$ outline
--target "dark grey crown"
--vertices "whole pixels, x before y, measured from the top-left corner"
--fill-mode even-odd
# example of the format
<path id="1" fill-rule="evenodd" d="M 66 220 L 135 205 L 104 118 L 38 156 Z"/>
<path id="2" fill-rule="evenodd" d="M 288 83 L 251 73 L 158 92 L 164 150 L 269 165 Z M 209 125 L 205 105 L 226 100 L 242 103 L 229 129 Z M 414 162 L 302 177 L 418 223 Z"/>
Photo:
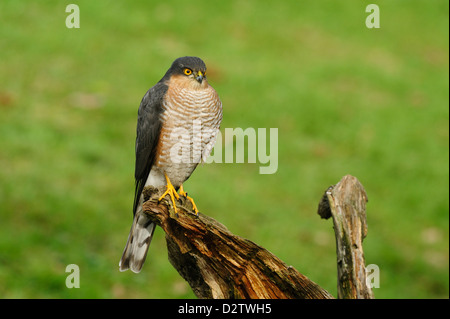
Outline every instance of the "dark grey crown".
<path id="1" fill-rule="evenodd" d="M 176 59 L 172 64 L 168 71 L 166 73 L 161 81 L 167 80 L 169 79 L 171 75 L 178 74 L 183 74 L 183 69 L 187 68 L 191 69 L 193 72 L 200 71 L 203 73 L 207 72 L 206 71 L 206 66 L 202 59 L 201 59 L 197 57 L 189 56 L 184 56 L 186 57 L 181 57 Z"/>

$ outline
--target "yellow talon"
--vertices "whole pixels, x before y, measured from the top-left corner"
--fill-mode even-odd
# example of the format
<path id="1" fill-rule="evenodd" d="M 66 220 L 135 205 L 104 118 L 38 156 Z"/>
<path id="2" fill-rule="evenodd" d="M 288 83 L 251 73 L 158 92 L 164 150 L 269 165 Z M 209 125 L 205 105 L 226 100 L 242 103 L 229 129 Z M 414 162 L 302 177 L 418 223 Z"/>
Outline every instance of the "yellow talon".
<path id="1" fill-rule="evenodd" d="M 167 183 L 166 190 L 163 194 L 158 200 L 159 201 L 160 201 L 167 195 L 169 195 L 172 201 L 173 205 L 174 213 L 177 214 L 177 211 L 175 199 L 179 199 L 179 196 L 176 191 L 174 187 L 170 181 L 167 175 L 165 174 L 166 181 Z"/>
<path id="2" fill-rule="evenodd" d="M 187 195 L 188 194 L 184 191 L 183 186 L 182 184 L 179 189 L 180 195 L 184 196 L 187 199 L 192 203 L 193 209 L 196 215 L 198 215 L 198 210 L 196 204 L 195 204 L 193 199 Z"/>
<path id="3" fill-rule="evenodd" d="M 173 205 L 174 213 L 178 215 L 175 198 L 179 200 L 179 195 L 176 191 L 170 180 L 166 174 L 165 173 L 166 183 L 167 181 L 166 190 L 159 198 L 158 201 L 161 201 L 167 195 L 169 195 L 172 201 Z M 179 189 L 180 195 L 184 196 L 184 197 L 192 203 L 193 209 L 196 215 L 198 215 L 198 210 L 196 205 L 195 204 L 193 199 L 187 195 L 187 194 L 184 190 L 182 184 Z"/>

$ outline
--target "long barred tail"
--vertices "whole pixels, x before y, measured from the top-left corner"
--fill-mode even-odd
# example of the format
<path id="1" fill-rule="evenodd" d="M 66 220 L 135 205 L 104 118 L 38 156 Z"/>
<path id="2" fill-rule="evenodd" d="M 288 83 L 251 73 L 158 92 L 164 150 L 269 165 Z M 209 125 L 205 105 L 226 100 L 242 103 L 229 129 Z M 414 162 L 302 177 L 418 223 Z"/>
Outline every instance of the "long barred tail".
<path id="1" fill-rule="evenodd" d="M 125 271 L 129 269 L 136 273 L 140 272 L 145 261 L 149 246 L 151 242 L 155 227 L 155 224 L 151 222 L 147 215 L 145 214 L 136 213 L 122 257 L 119 264 L 120 271 Z M 140 212 L 139 208 L 137 212 Z"/>

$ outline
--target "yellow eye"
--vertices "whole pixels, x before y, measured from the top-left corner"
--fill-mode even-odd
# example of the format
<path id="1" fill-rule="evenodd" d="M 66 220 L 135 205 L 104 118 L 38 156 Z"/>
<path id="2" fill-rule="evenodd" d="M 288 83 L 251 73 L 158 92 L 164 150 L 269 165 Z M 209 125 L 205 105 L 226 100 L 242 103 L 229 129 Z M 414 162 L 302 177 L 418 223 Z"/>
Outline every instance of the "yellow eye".
<path id="1" fill-rule="evenodd" d="M 185 68 L 183 71 L 185 75 L 191 75 L 192 74 L 192 70 L 188 68 Z"/>

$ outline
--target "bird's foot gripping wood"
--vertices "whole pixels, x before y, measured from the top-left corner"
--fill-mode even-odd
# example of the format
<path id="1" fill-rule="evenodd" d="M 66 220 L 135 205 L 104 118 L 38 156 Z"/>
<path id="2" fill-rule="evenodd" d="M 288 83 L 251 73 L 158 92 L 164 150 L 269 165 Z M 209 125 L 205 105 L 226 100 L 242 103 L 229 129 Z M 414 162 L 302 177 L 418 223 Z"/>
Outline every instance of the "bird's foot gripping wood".
<path id="1" fill-rule="evenodd" d="M 177 210 L 175 198 L 178 200 L 179 198 L 179 196 L 176 190 L 170 181 L 170 179 L 165 174 L 166 182 L 167 182 L 166 191 L 159 197 L 158 202 L 162 201 L 165 197 L 165 196 L 169 195 L 173 205 L 173 208 L 175 216 L 178 216 L 178 212 Z"/>
<path id="2" fill-rule="evenodd" d="M 168 194 L 172 203 L 173 213 L 174 217 L 178 217 L 178 211 L 177 204 L 184 208 L 185 211 L 193 210 L 196 216 L 199 213 L 196 205 L 195 204 L 193 199 L 187 195 L 187 194 L 184 190 L 182 184 L 180 187 L 180 195 L 178 194 L 176 190 L 170 181 L 166 174 L 166 183 L 167 181 L 166 189 L 162 195 L 158 199 L 158 203 L 162 201 Z M 192 206 L 192 208 L 186 205 L 186 200 L 190 202 Z M 179 196 L 183 196 L 185 200 L 182 200 Z M 170 206 L 170 200 L 169 203 Z"/>
<path id="3" fill-rule="evenodd" d="M 181 195 L 191 202 L 193 210 L 197 216 L 199 212 L 195 203 L 194 202 L 193 198 L 189 197 L 187 193 L 184 191 L 183 186 L 184 185 L 181 185 L 179 190 L 180 194 Z"/>

